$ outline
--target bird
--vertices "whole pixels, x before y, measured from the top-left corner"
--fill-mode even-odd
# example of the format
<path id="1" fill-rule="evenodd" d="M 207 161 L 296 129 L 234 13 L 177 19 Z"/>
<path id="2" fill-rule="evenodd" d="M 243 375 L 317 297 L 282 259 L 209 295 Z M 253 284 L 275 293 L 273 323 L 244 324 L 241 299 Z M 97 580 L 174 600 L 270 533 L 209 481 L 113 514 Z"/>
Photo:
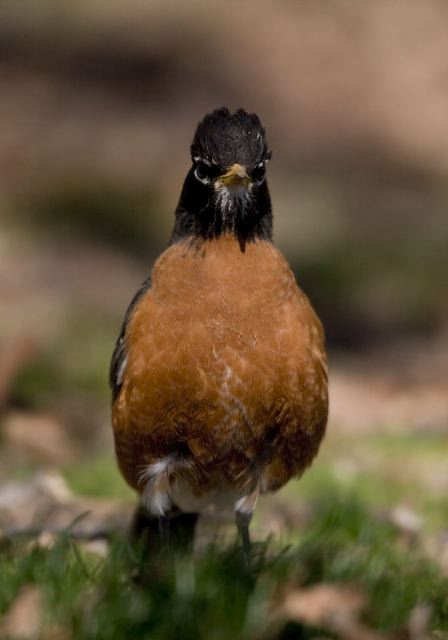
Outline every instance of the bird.
<path id="1" fill-rule="evenodd" d="M 126 481 L 140 496 L 137 518 L 157 524 L 158 535 L 167 541 L 176 522 L 183 522 L 192 532 L 200 514 L 233 512 L 242 546 L 250 554 L 249 526 L 259 496 L 279 489 L 292 478 L 301 476 L 316 456 L 325 433 L 328 413 L 328 381 L 324 331 L 320 320 L 297 283 L 288 262 L 273 242 L 273 215 L 265 169 L 272 156 L 267 144 L 265 129 L 257 115 L 240 108 L 233 113 L 223 106 L 204 116 L 197 126 L 191 146 L 191 165 L 186 176 L 174 217 L 174 227 L 167 248 L 154 263 L 151 273 L 129 304 L 112 357 L 109 376 L 112 389 L 112 424 L 117 462 Z"/>

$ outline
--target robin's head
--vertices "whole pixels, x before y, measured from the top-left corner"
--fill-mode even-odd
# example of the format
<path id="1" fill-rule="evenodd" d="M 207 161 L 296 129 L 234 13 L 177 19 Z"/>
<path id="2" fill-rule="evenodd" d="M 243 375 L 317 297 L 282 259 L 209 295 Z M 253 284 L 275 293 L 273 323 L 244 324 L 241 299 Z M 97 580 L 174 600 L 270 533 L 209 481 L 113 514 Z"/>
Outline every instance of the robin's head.
<path id="1" fill-rule="evenodd" d="M 270 198 L 266 182 L 266 165 L 272 154 L 268 151 L 264 129 L 257 115 L 248 113 L 241 108 L 232 114 L 225 108 L 220 108 L 209 114 L 198 124 L 191 147 L 192 166 L 187 176 L 176 214 L 177 220 L 172 240 L 189 235 L 198 235 L 204 238 L 217 237 L 225 233 L 233 233 L 244 242 L 260 236 L 269 239 L 272 233 Z"/>
<path id="2" fill-rule="evenodd" d="M 225 108 L 221 108 L 207 115 L 198 125 L 191 148 L 194 174 L 198 181 L 218 192 L 222 189 L 235 189 L 236 194 L 241 187 L 250 192 L 253 187 L 265 181 L 265 167 L 272 154 L 267 149 L 265 132 L 257 115 L 248 113 L 241 109 L 232 114 Z"/>

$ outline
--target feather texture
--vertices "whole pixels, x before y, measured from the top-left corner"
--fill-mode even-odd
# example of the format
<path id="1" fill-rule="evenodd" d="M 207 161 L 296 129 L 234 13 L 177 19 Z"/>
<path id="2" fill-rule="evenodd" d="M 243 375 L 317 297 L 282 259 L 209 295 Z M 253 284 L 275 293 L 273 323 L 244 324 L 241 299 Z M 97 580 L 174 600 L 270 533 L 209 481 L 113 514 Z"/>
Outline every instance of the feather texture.
<path id="1" fill-rule="evenodd" d="M 169 247 L 155 264 L 152 275 L 152 287 L 141 294 L 134 305 L 125 327 L 124 336 L 128 360 L 113 408 L 113 424 L 117 457 L 125 478 L 152 506 L 151 511 L 161 513 L 175 503 L 173 483 L 180 476 L 193 495 L 200 496 L 220 489 L 231 490 L 242 505 L 253 505 L 258 494 L 279 488 L 293 476 L 300 475 L 316 454 L 325 430 L 328 406 L 326 360 L 322 327 L 308 300 L 298 287 L 291 271 L 282 255 L 270 242 L 259 240 L 248 244 L 243 254 L 233 236 L 223 237 L 198 243 L 186 240 Z"/>

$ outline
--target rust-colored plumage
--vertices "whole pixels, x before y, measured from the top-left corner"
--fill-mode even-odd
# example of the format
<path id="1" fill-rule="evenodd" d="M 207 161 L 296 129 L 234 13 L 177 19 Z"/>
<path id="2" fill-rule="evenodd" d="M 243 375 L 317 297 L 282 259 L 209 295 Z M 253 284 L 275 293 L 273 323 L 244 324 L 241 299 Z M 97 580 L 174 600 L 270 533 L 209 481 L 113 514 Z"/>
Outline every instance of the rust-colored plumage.
<path id="1" fill-rule="evenodd" d="M 156 262 L 152 276 L 152 287 L 140 300 L 127 327 L 128 362 L 121 391 L 113 406 L 113 423 L 118 461 L 126 479 L 137 491 L 144 491 L 141 475 L 146 466 L 170 455 L 177 455 L 189 463 L 179 472 L 195 494 L 210 491 L 215 483 L 232 487 L 239 496 L 256 480 L 262 492 L 279 488 L 293 476 L 301 473 L 315 456 L 324 431 L 327 415 L 327 377 L 321 325 L 283 257 L 270 243 L 263 241 L 252 242 L 243 254 L 234 238 L 224 237 L 197 244 L 185 241 L 169 248 Z"/>
<path id="2" fill-rule="evenodd" d="M 322 327 L 307 298 L 299 288 L 285 258 L 261 232 L 246 238 L 241 230 L 221 229 L 219 233 L 184 233 L 158 259 L 152 271 L 151 284 L 144 287 L 131 307 L 114 355 L 115 399 L 113 405 L 113 429 L 119 466 L 127 482 L 143 496 L 143 503 L 152 514 L 162 517 L 174 509 L 186 512 L 196 512 L 228 506 L 250 517 L 259 494 L 278 489 L 294 476 L 299 476 L 315 457 L 325 430 L 328 406 L 326 360 Z"/>

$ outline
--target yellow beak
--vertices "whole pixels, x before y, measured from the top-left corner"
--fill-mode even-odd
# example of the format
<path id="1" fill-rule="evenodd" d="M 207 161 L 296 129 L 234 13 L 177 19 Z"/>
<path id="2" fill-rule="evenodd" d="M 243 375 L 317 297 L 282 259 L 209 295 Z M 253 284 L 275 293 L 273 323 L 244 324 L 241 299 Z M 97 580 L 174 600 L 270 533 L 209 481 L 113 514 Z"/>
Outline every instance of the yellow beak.
<path id="1" fill-rule="evenodd" d="M 247 187 L 251 181 L 249 177 L 246 172 L 245 168 L 239 164 L 235 163 L 229 169 L 226 173 L 220 176 L 217 180 L 218 186 L 230 186 L 241 185 Z"/>

